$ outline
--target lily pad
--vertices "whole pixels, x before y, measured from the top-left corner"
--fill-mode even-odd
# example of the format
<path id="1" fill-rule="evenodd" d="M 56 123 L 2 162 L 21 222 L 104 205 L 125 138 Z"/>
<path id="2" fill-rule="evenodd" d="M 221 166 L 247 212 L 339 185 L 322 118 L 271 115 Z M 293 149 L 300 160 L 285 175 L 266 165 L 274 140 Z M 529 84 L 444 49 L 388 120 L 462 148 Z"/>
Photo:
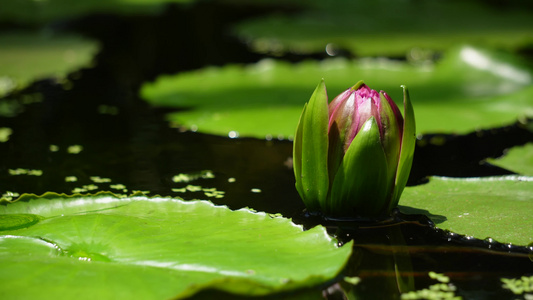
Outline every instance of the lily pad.
<path id="1" fill-rule="evenodd" d="M 0 207 L 0 258 L 2 283 L 0 293 L 4 298 L 75 299 L 165 299 L 186 297 L 206 288 L 220 289 L 228 292 L 247 295 L 260 295 L 320 284 L 332 278 L 343 268 L 351 253 L 351 245 L 338 248 L 322 226 L 306 231 L 284 218 L 243 210 L 233 211 L 206 201 L 186 201 L 169 198 L 149 198 L 142 196 L 120 198 L 108 193 L 85 196 L 67 196 L 48 193 L 41 197 L 25 197 L 21 200 Z"/>
<path id="2" fill-rule="evenodd" d="M 533 220 L 530 215 L 533 210 L 533 177 L 519 176 L 505 176 L 500 177 L 457 179 L 441 177 L 433 177 L 428 184 L 412 187 L 407 187 L 404 191 L 400 203 L 400 210 L 405 213 L 423 213 L 433 220 L 437 227 L 461 234 L 481 239 L 491 238 L 502 243 L 510 243 L 518 245 L 527 245 L 533 241 Z"/>
<path id="3" fill-rule="evenodd" d="M 529 176 L 533 176 L 533 143 L 529 143 L 522 146 L 517 146 L 510 149 L 507 152 L 503 157 L 496 159 L 488 159 L 487 161 L 492 164 L 512 171 L 516 173 Z"/>
<path id="4" fill-rule="evenodd" d="M 382 59 L 362 59 L 358 60 L 332 59 L 319 62 L 311 61 L 294 64 L 272 60 L 264 60 L 256 64 L 245 66 L 231 65 L 219 68 L 211 68 L 169 76 L 161 76 L 153 83 L 144 84 L 141 91 L 142 96 L 154 105 L 174 107 L 183 109 L 168 116 L 170 120 L 187 129 L 233 137 L 238 136 L 285 138 L 293 136 L 304 104 L 321 78 L 325 79 L 330 100 L 335 96 L 361 79 L 373 89 L 386 91 L 401 107 L 402 93 L 400 85 L 404 84 L 409 88 L 415 112 L 418 132 L 449 132 L 464 133 L 472 130 L 506 125 L 525 115 L 533 115 L 533 76 L 529 68 L 516 57 L 508 54 L 469 47 L 461 47 L 447 53 L 440 63 L 431 68 Z"/>
<path id="5" fill-rule="evenodd" d="M 235 34 L 250 44 L 253 49 L 259 52 L 277 54 L 286 52 L 305 53 L 326 53 L 333 55 L 341 51 L 346 51 L 359 56 L 407 56 L 414 60 L 426 59 L 436 51 L 448 50 L 452 45 L 467 43 L 477 43 L 482 45 L 511 48 L 525 46 L 532 41 L 530 14 L 516 1 L 508 1 L 506 9 L 492 7 L 485 2 L 473 1 L 434 1 L 412 2 L 384 0 L 372 1 L 358 1 L 343 0 L 334 2 L 322 1 L 308 1 L 302 12 L 283 15 L 279 14 L 246 20 L 234 27 Z M 428 54 L 424 49 L 431 49 Z"/>
<path id="6" fill-rule="evenodd" d="M 99 48 L 98 44 L 94 41 L 74 35 L 50 35 L 28 32 L 13 32 L 0 34 L 0 67 L 0 96 L 1 96 L 17 88 L 22 88 L 35 80 L 51 77 L 56 77 L 56 79 L 62 79 L 69 73 L 83 66 L 88 66 Z"/>
<path id="7" fill-rule="evenodd" d="M 32 1 L 13 1 L 5 0 L 0 1 L 3 9 L 0 12 L 0 20 L 33 23 L 41 23 L 64 18 L 71 18 L 85 14 L 106 12 L 109 13 L 138 14 L 157 13 L 165 3 L 171 2 L 186 3 L 194 0 L 120 0 L 116 1 L 98 0 L 88 0 L 80 1 L 73 5 L 70 1 L 60 0 Z"/>

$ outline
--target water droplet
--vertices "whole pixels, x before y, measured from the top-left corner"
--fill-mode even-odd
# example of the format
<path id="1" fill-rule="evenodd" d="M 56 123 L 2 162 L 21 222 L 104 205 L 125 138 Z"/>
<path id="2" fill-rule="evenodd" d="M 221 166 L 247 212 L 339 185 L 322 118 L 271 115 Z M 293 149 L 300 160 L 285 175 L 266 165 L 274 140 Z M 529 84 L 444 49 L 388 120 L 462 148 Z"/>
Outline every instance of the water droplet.
<path id="1" fill-rule="evenodd" d="M 231 131 L 228 133 L 228 137 L 231 138 L 237 138 L 239 137 L 239 133 L 236 131 Z"/>
<path id="2" fill-rule="evenodd" d="M 338 54 L 338 50 L 336 45 L 332 43 L 328 43 L 325 48 L 326 53 L 330 56 L 336 56 Z"/>

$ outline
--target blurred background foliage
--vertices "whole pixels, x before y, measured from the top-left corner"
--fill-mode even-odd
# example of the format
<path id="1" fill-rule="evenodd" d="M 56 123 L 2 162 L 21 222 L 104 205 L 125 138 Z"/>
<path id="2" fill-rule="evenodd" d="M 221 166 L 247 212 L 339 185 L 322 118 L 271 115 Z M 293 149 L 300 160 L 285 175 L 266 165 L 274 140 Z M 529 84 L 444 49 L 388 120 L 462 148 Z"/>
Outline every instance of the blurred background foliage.
<path id="1" fill-rule="evenodd" d="M 154 105 L 170 107 L 181 112 L 169 114 L 169 120 L 185 129 L 223 135 L 286 138 L 292 135 L 301 108 L 318 81 L 325 78 L 331 98 L 362 78 L 373 88 L 388 91 L 401 106 L 400 83 L 410 88 L 417 115 L 419 132 L 439 132 L 462 133 L 477 129 L 504 125 L 533 114 L 532 95 L 533 5 L 528 1 L 441 1 L 394 0 L 360 1 L 341 0 L 331 1 L 266 1 L 222 0 L 212 1 L 116 0 L 112 1 L 94 0 L 77 1 L 57 0 L 0 0 L 0 96 L 25 87 L 35 80 L 53 76 L 59 82 L 66 82 L 65 77 L 81 67 L 91 67 L 99 50 L 105 51 L 100 42 L 70 29 L 73 20 L 93 15 L 150 16 L 155 19 L 168 17 L 165 13 L 178 7 L 181 12 L 164 28 L 184 48 L 197 49 L 164 57 L 162 63 L 177 66 L 159 73 L 180 73 L 172 78 L 166 75 L 151 83 L 159 74 L 155 72 L 141 90 L 142 97 Z M 202 56 L 224 56 L 226 49 L 218 43 L 218 35 L 224 35 L 239 41 L 257 56 L 245 65 L 237 59 L 236 64 L 218 68 L 208 61 L 202 62 Z M 214 30 L 219 21 L 212 17 L 220 6 L 245 11 L 239 17 L 224 23 L 224 28 Z M 139 38 L 145 49 L 138 68 L 144 68 L 143 64 L 153 64 L 155 59 L 147 56 L 160 54 L 148 49 L 152 42 L 146 33 Z M 95 18 L 88 22 L 97 27 L 105 20 Z M 198 36 L 195 40 L 189 40 L 190 34 Z M 211 33 L 214 43 L 206 41 Z M 233 62 L 229 60 L 215 65 L 223 65 Z M 189 63 L 200 59 L 200 64 Z M 246 15 L 246 9 L 255 12 Z"/>
<path id="2" fill-rule="evenodd" d="M 99 49 L 97 42 L 75 34 L 58 34 L 29 31 L 11 31 L 7 33 L 0 33 L 0 96 L 4 95 L 13 90 L 24 88 L 36 80 L 50 77 L 54 77 L 59 81 L 63 81 L 67 74 L 72 73 L 83 66 L 90 66 L 92 59 Z"/>
<path id="3" fill-rule="evenodd" d="M 364 1 L 337 0 L 339 1 L 294 1 L 299 4 L 309 3 L 305 11 L 290 15 L 272 15 L 243 22 L 236 26 L 235 32 L 253 46 L 257 51 L 276 53 L 287 51 L 301 53 L 318 52 L 323 51 L 325 45 L 329 45 L 331 53 L 346 51 L 357 56 L 404 56 L 416 60 L 427 58 L 429 54 L 448 49 L 457 44 L 472 43 L 509 49 L 530 45 L 532 36 L 531 4 L 526 1 L 452 1 L 433 0 L 429 1 L 388 0 Z"/>
<path id="4" fill-rule="evenodd" d="M 130 14 L 152 14 L 160 12 L 164 7 L 164 3 L 183 3 L 192 2 L 189 0 L 83 0 L 79 1 L 61 0 L 0 0 L 0 6 L 3 8 L 0 11 L 0 19 L 4 21 L 22 24 L 26 23 L 40 25 L 71 18 L 81 17 L 88 14 L 101 13 Z"/>

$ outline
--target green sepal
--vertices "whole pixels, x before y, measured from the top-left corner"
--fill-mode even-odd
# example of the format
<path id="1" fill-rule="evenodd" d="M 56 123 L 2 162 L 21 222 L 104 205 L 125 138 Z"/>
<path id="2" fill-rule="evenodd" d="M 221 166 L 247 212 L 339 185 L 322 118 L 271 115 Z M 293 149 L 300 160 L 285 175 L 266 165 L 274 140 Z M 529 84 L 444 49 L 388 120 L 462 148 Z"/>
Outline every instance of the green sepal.
<path id="1" fill-rule="evenodd" d="M 359 80 L 357 83 L 350 88 L 352 91 L 356 91 L 358 89 L 363 85 L 364 85 L 364 80 Z"/>
<path id="2" fill-rule="evenodd" d="M 303 198 L 303 187 L 301 178 L 302 164 L 302 155 L 303 121 L 307 107 L 307 103 L 305 102 L 304 107 L 299 119 L 295 136 L 293 144 L 293 169 L 295 177 L 295 185 L 298 192 Z"/>
<path id="3" fill-rule="evenodd" d="M 321 80 L 304 109 L 299 122 L 295 137 L 294 151 L 293 155 L 295 163 L 296 188 L 309 211 L 319 211 L 321 206 L 325 203 L 327 197 L 329 185 L 329 181 L 327 169 L 328 149 L 328 103 L 326 89 L 324 80 Z"/>
<path id="4" fill-rule="evenodd" d="M 400 151 L 400 155 L 394 190 L 392 200 L 389 206 L 389 210 L 391 210 L 397 206 L 401 195 L 407 182 L 410 172 L 413 160 L 416 141 L 416 128 L 414 111 L 410 99 L 408 90 L 406 86 L 402 85 L 404 98 L 404 119 L 402 141 Z"/>
<path id="5" fill-rule="evenodd" d="M 365 122 L 347 150 L 341 165 L 335 176 L 330 195 L 330 200 L 326 214 L 332 216 L 349 216 L 378 217 L 387 213 L 387 160 L 380 139 L 379 127 L 375 118 L 372 117 Z"/>

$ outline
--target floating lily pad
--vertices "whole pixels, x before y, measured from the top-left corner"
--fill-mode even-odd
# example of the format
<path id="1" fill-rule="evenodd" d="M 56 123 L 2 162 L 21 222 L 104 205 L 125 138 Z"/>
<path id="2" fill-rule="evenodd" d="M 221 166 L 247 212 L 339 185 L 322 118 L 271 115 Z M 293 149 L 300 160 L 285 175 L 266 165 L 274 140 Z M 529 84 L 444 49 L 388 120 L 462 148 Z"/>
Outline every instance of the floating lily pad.
<path id="1" fill-rule="evenodd" d="M 0 293 L 4 298 L 49 299 L 165 299 L 185 297 L 205 288 L 213 288 L 239 294 L 258 295 L 315 285 L 333 278 L 344 266 L 351 253 L 351 244 L 338 248 L 322 227 L 317 227 L 305 232 L 287 219 L 244 210 L 232 211 L 225 207 L 216 206 L 206 201 L 186 201 L 169 198 L 149 198 L 141 196 L 118 198 L 110 194 L 68 197 L 55 194 L 47 194 L 42 197 L 30 198 L 0 206 L 0 257 L 2 283 Z"/>
<path id="2" fill-rule="evenodd" d="M 510 149 L 508 151 L 503 157 L 496 159 L 488 159 L 488 162 L 492 164 L 512 171 L 516 173 L 529 176 L 533 176 L 533 143 L 529 143 L 522 146 L 517 146 Z"/>
<path id="3" fill-rule="evenodd" d="M 404 191 L 400 203 L 400 210 L 405 213 L 423 213 L 433 220 L 438 228 L 446 229 L 453 232 L 481 239 L 491 238 L 499 242 L 521 245 L 527 245 L 533 241 L 533 220 L 530 215 L 533 210 L 533 177 L 517 176 L 458 179 L 439 177 L 432 177 L 428 184 L 412 187 L 407 187 Z"/>
<path id="4" fill-rule="evenodd" d="M 30 23 L 39 23 L 64 18 L 71 18 L 85 14 L 106 12 L 109 13 L 137 14 L 141 13 L 145 14 L 158 12 L 165 3 L 171 2 L 186 3 L 194 0 L 120 0 L 116 1 L 100 0 L 90 0 L 78 1 L 75 6 L 68 0 L 25 1 L 13 1 L 5 0 L 0 2 L 2 6 L 2 10 L 0 10 L 0 20 L 9 21 L 22 21 Z"/>
<path id="5" fill-rule="evenodd" d="M 515 57 L 508 54 L 468 47 L 461 47 L 448 52 L 439 64 L 431 68 L 412 65 L 408 63 L 378 59 L 363 59 L 352 61 L 341 59 L 331 59 L 320 62 L 312 61 L 295 64 L 270 60 L 265 60 L 253 65 L 243 66 L 232 65 L 219 68 L 211 68 L 170 76 L 161 76 L 153 83 L 146 83 L 141 90 L 142 96 L 154 105 L 183 108 L 183 110 L 169 115 L 169 119 L 181 126 L 202 132 L 227 136 L 280 137 L 293 136 L 304 103 L 308 101 L 317 83 L 324 77 L 330 99 L 362 79 L 373 89 L 386 91 L 400 105 L 403 98 L 401 84 L 405 84 L 409 88 L 415 112 L 418 132 L 450 132 L 465 133 L 475 129 L 501 126 L 515 122 L 518 117 L 533 114 L 533 77 L 531 71 Z"/>
<path id="6" fill-rule="evenodd" d="M 0 73 L 0 97 L 16 88 L 22 88 L 35 80 L 51 77 L 59 79 L 63 78 L 69 73 L 83 66 L 88 66 L 99 47 L 96 42 L 79 36 L 69 35 L 52 35 L 24 32 L 13 32 L 0 35 Z"/>
<path id="7" fill-rule="evenodd" d="M 525 46 L 532 41 L 530 14 L 518 2 L 508 1 L 505 9 L 494 7 L 478 1 L 434 1 L 412 2 L 384 0 L 374 1 L 341 1 L 332 2 L 326 1 L 309 1 L 305 3 L 307 8 L 302 11 L 285 15 L 277 14 L 260 18 L 252 18 L 237 25 L 234 29 L 236 35 L 247 41 L 257 52 L 278 54 L 284 52 L 307 53 L 326 52 L 332 56 L 341 51 L 347 51 L 360 56 L 406 56 L 413 59 L 424 59 L 425 53 L 420 49 L 443 50 L 449 49 L 451 45 L 466 43 L 476 43 L 488 46 L 505 47 L 509 48 Z"/>

